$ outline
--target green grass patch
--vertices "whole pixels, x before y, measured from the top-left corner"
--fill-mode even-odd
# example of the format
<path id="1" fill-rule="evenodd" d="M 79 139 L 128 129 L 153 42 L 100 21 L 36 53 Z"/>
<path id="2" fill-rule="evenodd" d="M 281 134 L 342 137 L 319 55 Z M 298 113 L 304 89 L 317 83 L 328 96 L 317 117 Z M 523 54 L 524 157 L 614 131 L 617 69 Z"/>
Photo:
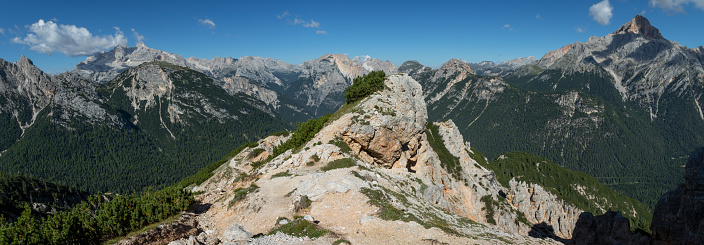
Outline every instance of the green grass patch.
<path id="1" fill-rule="evenodd" d="M 487 223 L 491 224 L 496 225 L 496 221 L 494 218 L 495 211 L 494 207 L 498 205 L 491 195 L 486 195 L 481 198 L 480 201 L 484 202 L 485 206 L 482 210 L 486 210 L 486 217 Z"/>
<path id="2" fill-rule="evenodd" d="M 298 213 L 299 212 L 308 209 L 312 204 L 312 200 L 310 200 L 307 196 L 303 195 L 295 204 L 294 202 L 294 212 Z"/>
<path id="3" fill-rule="evenodd" d="M 281 177 L 286 177 L 294 175 L 290 173 L 289 170 L 284 171 L 286 172 L 281 172 L 273 175 L 272 174 L 271 179 Z"/>
<path id="4" fill-rule="evenodd" d="M 478 162 L 480 166 L 486 167 L 486 166 L 488 163 L 484 155 L 476 149 L 473 147 L 472 146 L 471 151 L 465 151 L 469 154 L 470 158 L 471 158 Z"/>
<path id="5" fill-rule="evenodd" d="M 347 168 L 357 166 L 354 160 L 350 158 L 342 158 L 330 162 L 325 166 L 321 167 L 322 172 L 323 171 L 327 171 L 335 169 L 343 168 Z"/>
<path id="6" fill-rule="evenodd" d="M 462 235 L 460 233 L 451 228 L 447 221 L 440 218 L 435 214 L 431 212 L 428 212 L 424 214 L 430 220 L 426 222 L 411 213 L 395 208 L 391 203 L 393 199 L 397 200 L 407 206 L 409 205 L 408 201 L 405 196 L 383 187 L 379 190 L 363 187 L 359 191 L 369 198 L 368 203 L 379 208 L 377 215 L 380 219 L 394 221 L 400 220 L 405 222 L 409 222 L 413 221 L 421 225 L 425 228 L 428 229 L 432 227 L 436 227 L 451 235 L 460 236 Z"/>
<path id="7" fill-rule="evenodd" d="M 353 244 L 349 241 L 345 239 L 339 239 L 335 241 L 331 244 L 334 245 L 341 245 L 344 244 L 349 245 Z"/>
<path id="8" fill-rule="evenodd" d="M 316 225 L 305 220 L 302 217 L 298 216 L 288 223 L 289 224 L 282 225 L 272 230 L 267 234 L 272 235 L 278 233 L 276 232 L 281 232 L 285 234 L 297 237 L 301 237 L 318 238 L 326 235 L 329 231 L 320 228 L 316 226 Z"/>
<path id="9" fill-rule="evenodd" d="M 253 150 L 249 153 L 248 159 L 251 159 L 258 156 L 265 151 L 263 148 L 257 148 Z"/>
<path id="10" fill-rule="evenodd" d="M 180 186 L 182 189 L 191 185 L 199 185 L 214 175 L 213 171 L 220 167 L 223 164 L 227 162 L 232 158 L 248 147 L 255 147 L 259 144 L 255 141 L 247 143 L 241 145 L 232 151 L 221 159 L 217 161 L 212 163 L 201 169 L 195 174 L 191 176 L 185 178 L 173 186 Z"/>
<path id="11" fill-rule="evenodd" d="M 349 146 L 341 137 L 337 136 L 332 140 L 328 143 L 331 144 L 332 144 L 340 148 L 343 153 L 347 153 L 348 154 L 352 152 L 352 150 Z"/>
<path id="12" fill-rule="evenodd" d="M 236 204 L 237 203 L 245 199 L 248 194 L 256 191 L 260 188 L 255 184 L 251 184 L 249 187 L 243 188 L 237 188 L 234 192 L 234 198 L 229 202 L 228 207 L 229 208 Z"/>
<path id="13" fill-rule="evenodd" d="M 287 131 L 278 131 L 280 132 L 275 132 L 269 135 L 272 136 L 284 136 L 284 137 L 289 135 L 291 133 Z"/>
<path id="14" fill-rule="evenodd" d="M 431 147 L 437 154 L 441 163 L 442 167 L 449 173 L 457 180 L 462 180 L 462 168 L 458 158 L 451 154 L 445 146 L 445 144 L 442 138 L 439 133 L 439 127 L 431 122 L 428 122 L 426 129 L 426 134 Z"/>
<path id="15" fill-rule="evenodd" d="M 316 119 L 310 119 L 303 123 L 297 123 L 297 129 L 293 133 L 290 139 L 278 146 L 274 148 L 272 156 L 270 156 L 270 160 L 281 154 L 291 149 L 299 149 L 309 141 L 324 127 L 331 115 L 329 113 Z"/>

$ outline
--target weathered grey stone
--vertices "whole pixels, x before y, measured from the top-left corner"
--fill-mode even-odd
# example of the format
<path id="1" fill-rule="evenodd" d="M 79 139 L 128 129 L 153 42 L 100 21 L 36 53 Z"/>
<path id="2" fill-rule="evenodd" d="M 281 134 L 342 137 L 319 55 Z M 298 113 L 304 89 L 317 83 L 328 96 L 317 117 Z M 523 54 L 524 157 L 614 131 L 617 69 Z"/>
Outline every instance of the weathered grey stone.
<path id="1" fill-rule="evenodd" d="M 226 229 L 222 236 L 222 237 L 221 241 L 226 242 L 235 242 L 246 241 L 255 235 L 247 231 L 242 227 L 235 223 L 234 222 L 231 226 Z"/>
<path id="2" fill-rule="evenodd" d="M 314 222 L 316 220 L 310 215 L 305 215 L 303 219 L 310 222 Z"/>

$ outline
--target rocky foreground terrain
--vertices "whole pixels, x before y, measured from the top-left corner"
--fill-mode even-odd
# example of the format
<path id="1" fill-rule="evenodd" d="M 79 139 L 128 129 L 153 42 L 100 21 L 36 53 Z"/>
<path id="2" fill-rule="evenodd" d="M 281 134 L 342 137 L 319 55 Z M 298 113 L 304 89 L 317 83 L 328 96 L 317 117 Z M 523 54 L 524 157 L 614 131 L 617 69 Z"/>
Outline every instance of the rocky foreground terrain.
<path id="1" fill-rule="evenodd" d="M 538 185 L 512 181 L 509 186 L 503 186 L 497 181 L 494 173 L 477 163 L 477 156 L 452 121 L 428 123 L 426 107 L 420 85 L 412 77 L 402 74 L 387 77 L 384 89 L 359 102 L 346 105 L 333 115 L 324 128 L 302 147 L 273 157 L 275 147 L 292 136 L 276 135 L 258 141 L 258 146 L 245 149 L 214 172 L 214 176 L 202 184 L 193 188 L 199 202 L 190 213 L 184 214 L 180 220 L 120 242 L 124 244 L 330 244 L 335 242 L 357 244 L 499 244 L 508 243 L 531 244 L 553 244 L 579 242 L 571 239 L 576 231 L 586 234 L 593 230 L 574 227 L 589 214 L 558 198 Z M 618 224 L 630 235 L 629 225 L 627 220 Z M 445 161 L 448 157 L 457 159 L 454 166 Z"/>

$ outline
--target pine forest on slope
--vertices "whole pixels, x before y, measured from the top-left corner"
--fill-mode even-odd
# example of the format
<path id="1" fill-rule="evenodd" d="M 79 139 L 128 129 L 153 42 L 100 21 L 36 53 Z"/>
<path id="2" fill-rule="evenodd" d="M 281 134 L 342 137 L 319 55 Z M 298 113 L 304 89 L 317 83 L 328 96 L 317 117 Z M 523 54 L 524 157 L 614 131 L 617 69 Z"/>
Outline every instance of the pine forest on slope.
<path id="1" fill-rule="evenodd" d="M 57 102 L 52 103 L 39 111 L 35 120 L 14 143 L 5 148 L 0 159 L 0 171 L 11 173 L 22 173 L 89 191 L 128 193 L 142 190 L 146 187 L 160 187 L 174 183 L 224 155 L 236 146 L 276 131 L 287 129 L 289 124 L 275 115 L 271 115 L 251 105 L 246 95 L 229 95 L 210 78 L 200 72 L 166 63 L 144 63 L 126 71 L 112 81 L 97 87 L 96 97 L 88 99 L 107 112 L 104 119 L 90 121 L 90 114 L 75 111 Z M 10 122 L 2 126 L 9 128 L 18 124 Z"/>

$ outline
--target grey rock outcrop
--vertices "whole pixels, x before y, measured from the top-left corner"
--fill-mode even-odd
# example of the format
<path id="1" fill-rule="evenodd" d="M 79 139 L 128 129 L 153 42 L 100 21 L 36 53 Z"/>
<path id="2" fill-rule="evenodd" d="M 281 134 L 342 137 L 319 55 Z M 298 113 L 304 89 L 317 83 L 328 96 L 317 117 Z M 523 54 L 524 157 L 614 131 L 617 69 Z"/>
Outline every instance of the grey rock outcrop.
<path id="1" fill-rule="evenodd" d="M 222 236 L 222 242 L 241 242 L 246 241 L 253 237 L 255 235 L 245 230 L 244 228 L 237 224 L 233 224 L 225 230 Z"/>
<path id="2" fill-rule="evenodd" d="M 704 148 L 700 148 L 691 154 L 685 169 L 685 183 L 680 185 L 675 189 L 668 192 L 660 198 L 654 210 L 651 229 L 653 234 L 653 244 L 700 244 L 704 243 Z"/>
<path id="3" fill-rule="evenodd" d="M 512 179 L 509 182 L 509 191 L 506 198 L 513 207 L 525 214 L 529 222 L 535 224 L 543 224 L 551 228 L 553 234 L 560 238 L 567 239 L 572 238 L 572 233 L 580 216 L 584 211 L 560 199 L 553 194 L 547 191 L 542 186 Z"/>
<path id="4" fill-rule="evenodd" d="M 358 151 L 365 161 L 375 163 L 388 168 L 394 167 L 403 168 L 409 167 L 409 161 L 414 162 L 427 119 L 427 111 L 423 99 L 421 85 L 407 75 L 392 75 L 384 83 L 390 89 L 385 89 L 370 96 L 360 106 L 358 115 L 346 125 L 342 132 L 343 137 L 348 141 L 353 150 Z"/>
<path id="5" fill-rule="evenodd" d="M 610 211 L 602 215 L 594 216 L 590 213 L 586 212 L 580 215 L 576 225 L 572 239 L 567 242 L 567 244 L 581 245 L 598 244 L 614 244 L 633 245 L 648 244 L 650 238 L 645 234 L 638 232 L 633 234 L 630 230 L 629 220 L 617 212 Z"/>
<path id="6" fill-rule="evenodd" d="M 4 60 L 0 59 L 0 95 L 2 99 L 1 111 L 12 114 L 23 128 L 25 128 L 32 124 L 39 111 L 51 103 L 53 97 L 57 91 L 59 86 L 51 77 L 43 72 L 38 68 L 25 56 L 21 56 L 20 60 L 13 64 Z"/>
<path id="7" fill-rule="evenodd" d="M 636 15 L 631 21 L 623 25 L 616 31 L 612 34 L 626 34 L 630 33 L 643 35 L 643 36 L 655 39 L 665 39 L 660 33 L 658 29 L 650 25 L 650 22 L 644 17 L 640 15 Z"/>

